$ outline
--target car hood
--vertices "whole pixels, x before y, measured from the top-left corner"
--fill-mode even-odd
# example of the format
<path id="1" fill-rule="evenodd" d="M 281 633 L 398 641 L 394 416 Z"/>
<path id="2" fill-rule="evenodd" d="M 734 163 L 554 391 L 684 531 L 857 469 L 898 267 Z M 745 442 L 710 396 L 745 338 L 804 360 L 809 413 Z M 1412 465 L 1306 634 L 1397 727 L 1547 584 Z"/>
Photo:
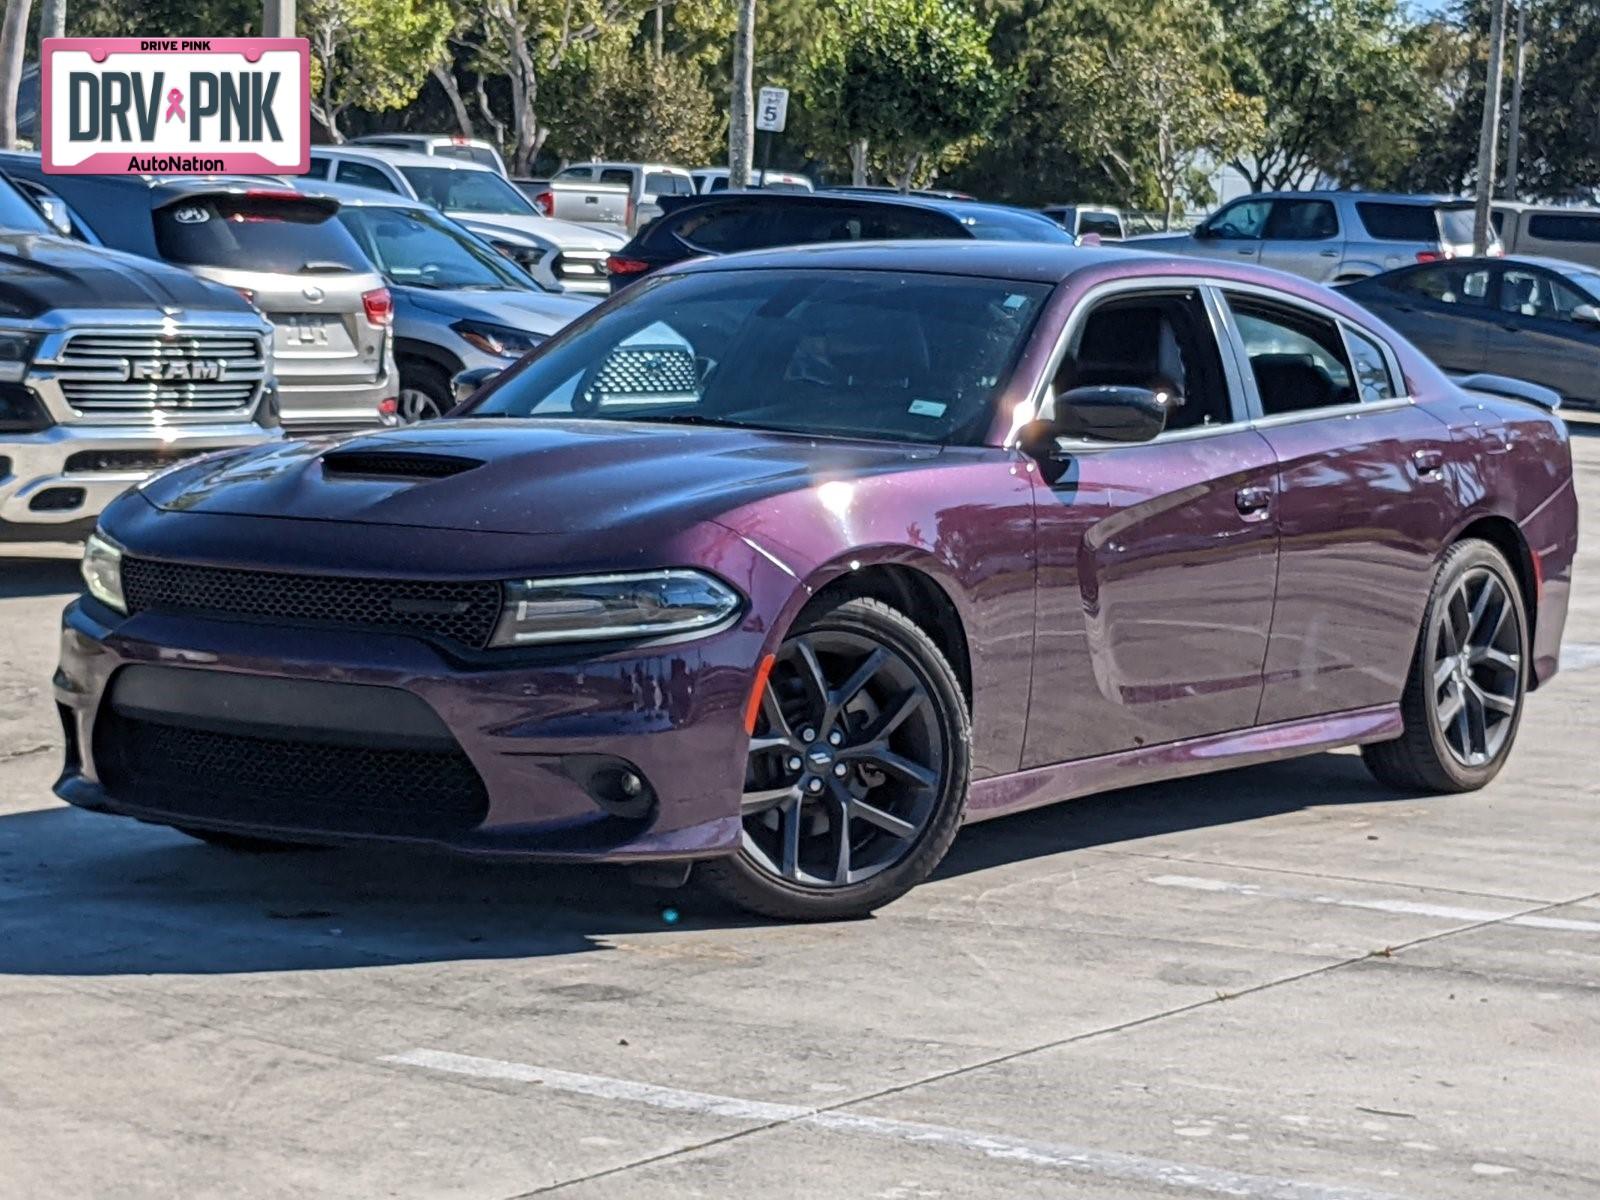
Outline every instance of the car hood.
<path id="1" fill-rule="evenodd" d="M 777 493 L 914 466 L 937 456 L 939 448 L 812 437 L 727 428 L 597 420 L 467 418 L 365 434 L 289 443 L 207 459 L 160 476 L 143 488 L 147 499 L 164 510 L 507 533 L 612 534 L 658 525 L 663 536 Z M 370 473 L 375 469 L 404 470 L 406 455 L 465 459 L 470 468 L 446 477 Z M 325 458 L 354 452 L 387 456 L 334 468 Z"/>
<path id="2" fill-rule="evenodd" d="M 585 313 L 599 302 L 599 298 L 574 294 L 551 294 L 532 290 L 424 289 L 399 285 L 395 292 L 416 309 L 445 316 L 452 320 L 469 319 L 545 335 L 552 334 Z"/>
<path id="3" fill-rule="evenodd" d="M 190 308 L 208 311 L 248 312 L 248 307 L 239 296 L 187 272 L 129 254 L 45 235 L 20 233 L 0 233 L 0 316 L 30 318 L 52 309 L 135 309 Z"/>
<path id="4" fill-rule="evenodd" d="M 492 214 L 450 211 L 446 215 L 474 232 L 481 233 L 498 229 L 510 230 L 562 249 L 587 249 L 612 250 L 626 243 L 626 236 L 601 226 L 580 224 L 536 215 Z"/>

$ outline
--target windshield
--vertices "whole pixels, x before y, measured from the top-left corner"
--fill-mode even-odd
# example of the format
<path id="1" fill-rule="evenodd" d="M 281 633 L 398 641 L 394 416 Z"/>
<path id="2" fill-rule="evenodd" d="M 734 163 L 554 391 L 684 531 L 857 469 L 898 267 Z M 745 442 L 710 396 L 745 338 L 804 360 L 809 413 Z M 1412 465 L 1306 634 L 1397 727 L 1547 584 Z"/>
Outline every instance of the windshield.
<path id="1" fill-rule="evenodd" d="M 443 218 L 428 213 L 391 208 L 359 206 L 342 208 L 339 218 L 387 280 L 395 285 L 440 289 L 523 290 L 533 286 L 532 281 L 521 277 L 500 254 L 481 244 Z"/>
<path id="2" fill-rule="evenodd" d="M 0 177 L 0 228 L 7 231 L 48 234 L 59 236 L 33 205 L 4 177 Z"/>
<path id="3" fill-rule="evenodd" d="M 486 171 L 406 166 L 400 170 L 415 190 L 419 199 L 444 211 L 528 215 L 537 213 L 523 194 L 499 175 Z"/>
<path id="4" fill-rule="evenodd" d="M 793 432 L 922 442 L 975 441 L 987 426 L 992 401 L 1006 380 L 1050 289 L 1046 284 L 914 273 L 770 269 L 668 276 L 638 286 L 620 303 L 576 324 L 490 394 L 470 415 L 704 422 Z"/>
<path id="5" fill-rule="evenodd" d="M 157 247 L 163 259 L 180 265 L 237 268 L 273 273 L 306 274 L 370 271 L 371 267 L 345 228 L 335 219 L 325 203 L 246 194 L 192 195 L 152 212 Z"/>

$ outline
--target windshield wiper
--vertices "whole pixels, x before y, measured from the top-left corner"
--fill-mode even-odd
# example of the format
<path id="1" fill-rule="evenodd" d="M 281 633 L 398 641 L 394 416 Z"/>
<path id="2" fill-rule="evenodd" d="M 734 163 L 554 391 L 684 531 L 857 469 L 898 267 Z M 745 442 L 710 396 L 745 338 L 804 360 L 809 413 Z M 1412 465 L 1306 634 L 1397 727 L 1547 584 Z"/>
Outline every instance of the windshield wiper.
<path id="1" fill-rule="evenodd" d="M 636 416 L 630 415 L 621 419 L 673 424 L 743 428 L 753 428 L 749 423 L 692 412 L 668 413 L 656 415 L 646 412 Z"/>

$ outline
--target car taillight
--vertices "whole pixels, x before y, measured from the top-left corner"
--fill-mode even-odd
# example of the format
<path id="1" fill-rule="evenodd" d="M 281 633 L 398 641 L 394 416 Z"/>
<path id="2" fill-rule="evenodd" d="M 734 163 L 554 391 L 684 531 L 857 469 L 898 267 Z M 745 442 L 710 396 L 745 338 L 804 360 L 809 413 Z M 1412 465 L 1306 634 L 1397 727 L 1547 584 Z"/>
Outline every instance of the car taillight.
<path id="1" fill-rule="evenodd" d="M 374 326 L 388 326 L 393 320 L 393 303 L 391 295 L 387 288 L 378 288 L 362 294 L 362 302 L 367 320 Z"/>
<path id="2" fill-rule="evenodd" d="M 637 214 L 636 202 L 630 193 L 626 202 L 625 209 L 625 224 L 627 228 L 631 230 L 634 228 Z"/>
<path id="3" fill-rule="evenodd" d="M 533 198 L 533 202 L 543 215 L 547 217 L 554 217 L 554 197 L 552 192 L 547 190 L 537 194 Z"/>
<path id="4" fill-rule="evenodd" d="M 606 258 L 606 268 L 609 275 L 633 275 L 643 273 L 649 269 L 650 264 L 645 261 L 614 254 Z"/>
<path id="5" fill-rule="evenodd" d="M 1415 257 L 1418 263 L 1429 263 L 1439 261 L 1450 257 L 1449 252 L 1444 252 L 1428 250 L 1418 251 Z"/>
<path id="6" fill-rule="evenodd" d="M 237 287 L 235 290 L 245 302 L 253 306 L 255 305 L 256 293 L 251 289 L 243 287 Z"/>

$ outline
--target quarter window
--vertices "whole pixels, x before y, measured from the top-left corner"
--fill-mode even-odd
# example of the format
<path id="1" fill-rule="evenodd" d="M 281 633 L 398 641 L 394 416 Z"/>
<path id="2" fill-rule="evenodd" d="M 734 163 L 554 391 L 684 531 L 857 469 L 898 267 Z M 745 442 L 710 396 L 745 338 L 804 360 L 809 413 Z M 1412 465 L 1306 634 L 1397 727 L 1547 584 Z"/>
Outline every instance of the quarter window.
<path id="1" fill-rule="evenodd" d="M 1540 272 L 1512 269 L 1507 269 L 1502 277 L 1498 306 L 1506 313 L 1539 319 L 1558 320 L 1568 319 L 1574 308 L 1588 302 L 1577 292 L 1549 275 Z"/>
<path id="2" fill-rule="evenodd" d="M 1379 344 L 1367 336 L 1347 327 L 1347 343 L 1359 388 L 1361 401 L 1370 402 L 1396 397 L 1397 393 L 1385 354 Z"/>
<path id="3" fill-rule="evenodd" d="M 1250 363 L 1265 417 L 1307 411 L 1356 402 L 1358 398 L 1341 331 L 1335 321 L 1302 310 L 1240 296 L 1230 296 L 1228 302 Z"/>
<path id="4" fill-rule="evenodd" d="M 1485 308 L 1488 304 L 1489 271 L 1485 268 L 1475 268 L 1463 265 L 1442 265 L 1428 267 L 1390 280 L 1389 285 L 1397 290 L 1439 303 Z"/>

